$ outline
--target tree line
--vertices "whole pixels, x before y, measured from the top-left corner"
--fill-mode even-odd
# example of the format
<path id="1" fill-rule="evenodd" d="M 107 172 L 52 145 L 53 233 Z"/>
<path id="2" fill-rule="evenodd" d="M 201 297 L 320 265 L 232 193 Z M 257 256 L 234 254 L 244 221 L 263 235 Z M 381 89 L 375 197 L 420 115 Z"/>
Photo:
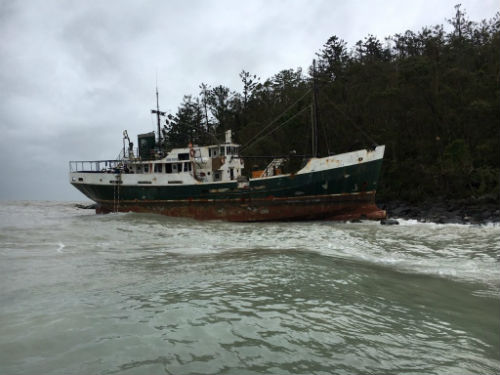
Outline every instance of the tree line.
<path id="1" fill-rule="evenodd" d="M 291 164 L 296 166 L 302 163 L 298 155 L 311 155 L 311 103 L 313 77 L 317 88 L 319 154 L 323 156 L 372 146 L 376 143 L 386 145 L 386 152 L 377 194 L 383 200 L 399 199 L 414 202 L 429 198 L 463 198 L 488 194 L 500 198 L 500 14 L 480 22 L 472 22 L 458 4 L 452 18 L 447 20 L 451 27 L 448 33 L 442 25 L 426 27 L 417 32 L 408 30 L 381 40 L 370 34 L 351 48 L 338 36 L 331 36 L 318 53 L 316 68 L 310 67 L 306 75 L 300 68 L 284 70 L 265 80 L 245 71 L 240 72 L 242 87 L 240 93 L 221 85 L 213 87 L 201 83 L 198 95 L 186 95 L 168 125 L 167 147 L 184 147 L 190 142 L 202 145 L 222 142 L 224 130 L 232 129 L 235 141 L 243 145 L 241 152 L 246 158 L 247 174 L 253 168 L 262 168 L 270 161 L 256 156 L 290 155 Z"/>

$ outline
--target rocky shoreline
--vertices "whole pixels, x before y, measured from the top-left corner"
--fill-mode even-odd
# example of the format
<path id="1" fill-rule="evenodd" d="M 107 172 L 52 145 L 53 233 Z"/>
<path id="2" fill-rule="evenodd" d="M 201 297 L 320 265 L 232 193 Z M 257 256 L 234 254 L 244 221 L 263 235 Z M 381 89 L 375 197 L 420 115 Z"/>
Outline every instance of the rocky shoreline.
<path id="1" fill-rule="evenodd" d="M 493 222 L 496 223 L 500 222 L 500 206 L 499 199 L 494 196 L 483 196 L 485 197 L 456 200 L 430 200 L 417 204 L 399 201 L 381 202 L 377 203 L 378 207 L 387 211 L 388 221 L 398 218 L 405 219 L 413 219 L 422 222 L 430 222 L 444 224 L 454 223 L 463 224 L 485 224 Z M 390 224 L 394 222 L 386 222 L 386 224 Z"/>

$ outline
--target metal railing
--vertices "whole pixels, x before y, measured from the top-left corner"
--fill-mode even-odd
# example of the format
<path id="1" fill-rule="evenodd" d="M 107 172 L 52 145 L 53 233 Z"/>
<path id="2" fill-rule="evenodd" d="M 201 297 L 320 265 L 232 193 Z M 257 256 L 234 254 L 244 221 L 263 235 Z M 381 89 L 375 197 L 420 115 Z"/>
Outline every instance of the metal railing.
<path id="1" fill-rule="evenodd" d="M 69 161 L 69 171 L 72 172 L 95 173 L 100 172 L 107 172 L 111 173 L 116 172 L 122 172 L 128 168 L 130 162 L 139 161 L 140 159 L 138 156 L 139 149 L 137 148 L 132 150 L 125 148 L 120 150 L 120 152 L 116 159 L 112 160 L 83 161 Z"/>
<path id="2" fill-rule="evenodd" d="M 125 168 L 126 164 L 123 160 L 99 160 L 95 161 L 69 161 L 69 171 L 72 172 L 92 173 L 103 172 L 107 172 L 111 173 L 121 171 Z"/>
<path id="3" fill-rule="evenodd" d="M 120 151 L 120 152 L 116 159 L 118 160 L 129 159 L 129 160 L 134 159 L 138 159 L 139 157 L 139 149 L 137 148 L 135 148 L 131 150 L 127 148 L 122 148 Z"/>

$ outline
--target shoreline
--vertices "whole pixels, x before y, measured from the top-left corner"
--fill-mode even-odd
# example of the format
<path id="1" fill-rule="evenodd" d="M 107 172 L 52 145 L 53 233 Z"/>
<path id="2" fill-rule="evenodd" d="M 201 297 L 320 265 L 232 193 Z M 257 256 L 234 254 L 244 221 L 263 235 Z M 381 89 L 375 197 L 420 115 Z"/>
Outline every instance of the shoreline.
<path id="1" fill-rule="evenodd" d="M 485 196 L 478 198 L 472 198 L 456 200 L 447 200 L 443 199 L 427 200 L 419 204 L 405 202 L 396 200 L 392 201 L 381 201 L 377 203 L 378 207 L 387 211 L 387 220 L 395 219 L 416 220 L 420 222 L 430 222 L 440 224 L 476 224 L 480 225 L 490 223 L 500 223 L 500 206 L 498 198 L 494 196 Z"/>

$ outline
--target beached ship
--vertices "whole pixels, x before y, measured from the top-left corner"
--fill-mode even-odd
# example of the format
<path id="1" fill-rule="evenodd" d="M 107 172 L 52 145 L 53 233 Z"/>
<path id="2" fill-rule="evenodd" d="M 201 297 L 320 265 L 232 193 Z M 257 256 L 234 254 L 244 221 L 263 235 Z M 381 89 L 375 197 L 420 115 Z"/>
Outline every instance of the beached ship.
<path id="1" fill-rule="evenodd" d="M 328 220 L 383 219 L 387 214 L 375 205 L 375 196 L 385 145 L 324 157 L 309 157 L 296 172 L 282 173 L 282 165 L 287 159 L 280 156 L 272 160 L 265 169 L 253 173 L 248 178 L 244 173 L 244 160 L 240 155 L 240 145 L 233 142 L 231 130 L 225 131 L 225 142 L 202 146 L 190 144 L 183 148 L 174 148 L 168 151 L 162 148 L 162 133 L 160 127 L 160 116 L 165 114 L 159 110 L 157 95 L 157 109 L 152 111 L 158 117 L 158 134 L 154 132 L 138 135 L 139 148 L 135 152 L 126 131 L 124 132 L 123 149 L 119 158 L 115 160 L 85 161 L 71 161 L 69 177 L 71 184 L 96 203 L 98 213 L 119 212 L 143 212 L 163 214 L 170 216 L 245 222 L 287 220 Z M 313 143 L 313 155 L 318 154 Z"/>
<path id="2" fill-rule="evenodd" d="M 242 175 L 244 166 L 243 159 L 238 156 L 238 144 L 232 143 L 231 132 L 227 131 L 225 143 L 201 147 L 193 145 L 183 148 L 172 149 L 165 157 L 154 159 L 145 158 L 144 154 L 152 151 L 148 146 L 154 140 L 154 133 L 139 136 L 139 142 L 143 142 L 137 157 L 130 153 L 120 160 L 70 162 L 70 183 L 97 204 L 97 212 L 148 212 L 199 219 L 217 219 L 233 221 L 309 220 L 349 220 L 361 218 L 380 219 L 385 217 L 385 211 L 380 210 L 375 203 L 375 194 L 385 146 L 378 146 L 372 150 L 365 149 L 321 158 L 310 158 L 306 165 L 295 173 L 279 174 L 280 159 L 274 159 L 257 178 L 248 178 Z"/>

